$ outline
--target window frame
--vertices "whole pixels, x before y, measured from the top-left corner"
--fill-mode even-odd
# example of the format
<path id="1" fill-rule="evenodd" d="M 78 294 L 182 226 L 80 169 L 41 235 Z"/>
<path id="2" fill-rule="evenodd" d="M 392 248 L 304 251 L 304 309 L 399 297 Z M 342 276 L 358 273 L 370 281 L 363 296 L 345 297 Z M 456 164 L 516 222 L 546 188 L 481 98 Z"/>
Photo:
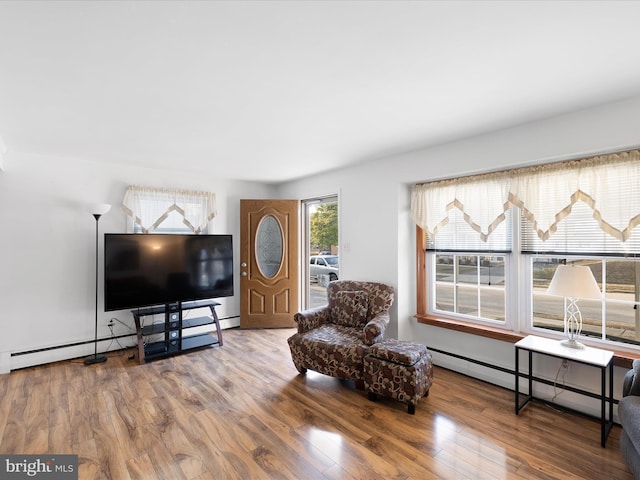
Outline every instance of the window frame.
<path id="1" fill-rule="evenodd" d="M 636 344 L 608 339 L 613 336 L 608 333 L 608 328 L 615 328 L 610 325 L 617 323 L 615 312 L 610 313 L 617 305 L 621 307 L 629 307 L 635 310 L 640 308 L 640 301 L 634 301 L 626 299 L 615 299 L 616 292 L 608 291 L 607 286 L 607 272 L 611 262 L 637 261 L 637 258 L 626 258 L 621 255 L 588 255 L 574 254 L 570 255 L 560 254 L 547 254 L 539 256 L 527 253 L 521 255 L 528 275 L 523 276 L 526 280 L 523 285 L 527 292 L 525 308 L 528 314 L 528 331 L 533 334 L 541 336 L 555 336 L 562 338 L 562 332 L 552 333 L 556 330 L 534 325 L 534 295 L 532 282 L 533 278 L 532 262 L 537 257 L 594 262 L 601 263 L 603 276 L 594 278 L 604 288 L 601 299 L 599 300 L 601 312 L 601 324 L 599 336 L 581 334 L 581 341 L 585 340 L 599 346 L 609 349 L 613 346 L 621 346 L 640 351 L 640 344 Z M 585 311 L 581 308 L 584 319 Z"/>
<path id="2" fill-rule="evenodd" d="M 499 328 L 495 326 L 480 324 L 428 313 L 427 262 L 426 263 L 427 250 L 426 233 L 420 226 L 415 225 L 415 245 L 416 311 L 414 316 L 419 324 L 437 327 L 510 343 L 514 343 L 531 334 L 556 338 L 547 331 L 522 331 L 519 322 L 515 322 L 511 329 Z M 614 352 L 614 365 L 625 368 L 631 368 L 633 360 L 640 358 L 640 349 L 629 346 L 607 344 L 607 349 Z M 516 301 L 508 300 L 507 315 L 517 319 L 517 311 L 516 306 L 524 301 L 528 309 L 532 308 L 530 294 L 526 291 L 526 284 L 530 284 L 530 280 L 519 284 Z M 522 258 L 515 262 L 512 258 L 510 269 L 511 274 L 518 274 L 521 268 Z M 592 343 L 592 338 L 587 338 L 584 343 Z"/>
<path id="3" fill-rule="evenodd" d="M 511 261 L 511 253 L 457 252 L 444 252 L 428 251 L 426 254 L 426 267 L 427 283 L 430 287 L 430 293 L 433 293 L 436 286 L 436 281 L 434 277 L 436 274 L 436 266 L 433 259 L 439 255 L 470 256 L 478 257 L 487 256 L 497 256 L 504 257 L 504 266 L 505 284 L 503 289 L 504 293 L 504 320 L 491 319 L 487 317 L 477 316 L 456 312 L 449 312 L 445 310 L 438 310 L 433 306 L 434 301 L 428 293 L 426 309 L 429 315 L 457 319 L 471 323 L 485 325 L 505 329 L 512 329 L 512 317 L 509 313 L 509 308 L 510 302 L 507 293 L 507 279 L 510 275 Z M 480 302 L 479 306 L 481 312 L 482 298 L 482 285 L 474 284 L 468 284 L 471 288 L 475 289 L 480 297 Z M 465 283 L 461 281 L 451 283 L 454 290 Z M 457 265 L 454 261 L 453 268 L 455 269 Z"/>
<path id="4" fill-rule="evenodd" d="M 340 238 L 340 195 L 338 193 L 317 197 L 303 199 L 301 211 L 303 220 L 301 223 L 300 246 L 301 258 L 307 257 L 311 260 L 307 262 L 300 261 L 301 268 L 300 283 L 301 281 L 300 296 L 300 303 L 303 308 L 314 308 L 326 304 L 326 295 L 323 295 L 320 300 L 319 295 L 314 294 L 310 271 L 312 266 L 316 265 L 316 259 L 311 259 L 312 256 L 317 257 L 318 254 L 312 254 L 311 235 L 311 216 L 315 207 L 321 205 L 334 203 L 337 205 L 338 215 L 337 219 L 338 225 L 338 238 Z"/>
<path id="5" fill-rule="evenodd" d="M 428 311 L 429 297 L 433 292 L 428 270 L 426 229 L 435 233 L 449 219 L 446 213 L 453 205 L 470 216 L 464 219 L 485 238 L 491 233 L 496 221 L 502 221 L 499 216 L 502 206 L 515 206 L 525 218 L 533 223 L 533 228 L 543 240 L 554 234 L 559 222 L 570 213 L 576 202 L 582 201 L 594 210 L 592 218 L 597 220 L 601 230 L 622 241 L 629 240 L 640 217 L 625 218 L 628 212 L 623 208 L 632 198 L 636 205 L 640 198 L 635 184 L 630 179 L 640 176 L 640 149 L 605 153 L 581 159 L 566 160 L 495 172 L 414 184 L 411 199 L 411 215 L 416 224 L 416 318 L 418 322 L 501 340 L 514 342 L 529 334 L 534 334 L 560 338 L 562 333 L 555 335 L 549 330 L 533 329 L 532 264 L 526 265 L 532 254 L 555 254 L 560 252 L 523 250 L 520 242 L 527 239 L 516 226 L 519 222 L 514 221 L 513 246 L 509 271 L 511 287 L 505 288 L 505 302 L 510 302 L 505 313 L 513 322 L 510 330 L 481 324 L 474 319 L 465 319 L 452 312 L 451 317 Z M 510 175 L 513 182 L 503 194 L 504 204 L 498 204 L 490 194 L 487 198 L 487 210 L 478 211 L 474 201 L 479 192 L 468 186 L 473 182 L 487 183 L 492 188 L 505 188 L 495 178 Z M 586 342 L 615 352 L 624 366 L 631 365 L 629 359 L 640 357 L 640 346 L 604 339 L 588 337 Z M 609 179 L 609 173 L 619 180 L 622 186 L 613 191 L 611 200 L 602 205 L 592 194 L 609 190 L 601 190 L 603 180 Z M 590 173 L 576 179 L 577 184 L 569 183 L 567 193 L 562 174 L 566 169 L 578 171 L 586 168 Z M 552 210 L 547 209 L 547 195 L 527 195 L 531 181 L 538 192 L 559 192 Z M 595 253 L 567 252 L 562 254 L 573 258 L 599 256 Z M 549 190 L 548 178 L 558 178 L 562 189 Z M 620 255 L 616 251 L 612 258 L 640 257 L 640 252 L 626 252 Z M 569 205 L 564 203 L 564 193 L 572 194 Z M 435 211 L 426 208 L 427 204 L 436 205 Z M 475 209 L 466 210 L 466 205 L 474 205 Z M 603 305 L 603 321 L 606 305 L 606 301 Z"/>
<path id="6" fill-rule="evenodd" d="M 487 325 L 472 323 L 456 319 L 433 315 L 428 313 L 427 306 L 427 292 L 426 233 L 421 227 L 416 225 L 415 247 L 416 267 L 416 313 L 414 316 L 419 323 L 430 325 L 485 337 L 514 343 L 526 336 L 514 331 Z M 508 309 L 507 315 L 509 315 L 510 309 Z"/>

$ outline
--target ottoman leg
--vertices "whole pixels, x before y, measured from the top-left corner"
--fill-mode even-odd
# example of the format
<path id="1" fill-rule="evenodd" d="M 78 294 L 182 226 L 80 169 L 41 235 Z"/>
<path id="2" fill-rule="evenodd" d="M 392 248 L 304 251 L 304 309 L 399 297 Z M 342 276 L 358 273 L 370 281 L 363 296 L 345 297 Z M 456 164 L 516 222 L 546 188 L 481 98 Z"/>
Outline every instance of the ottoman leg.
<path id="1" fill-rule="evenodd" d="M 368 392 L 368 399 L 371 401 L 377 401 L 377 397 L 376 393 L 372 392 Z"/>
<path id="2" fill-rule="evenodd" d="M 416 414 L 415 413 L 415 405 L 413 404 L 408 404 L 408 413 L 412 415 Z"/>

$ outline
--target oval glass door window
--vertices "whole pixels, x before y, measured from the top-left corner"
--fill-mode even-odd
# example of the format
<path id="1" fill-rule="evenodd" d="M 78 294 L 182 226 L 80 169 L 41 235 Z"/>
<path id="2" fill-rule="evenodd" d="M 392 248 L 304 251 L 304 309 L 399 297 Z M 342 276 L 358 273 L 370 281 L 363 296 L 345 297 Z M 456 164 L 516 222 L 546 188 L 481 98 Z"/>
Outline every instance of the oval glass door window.
<path id="1" fill-rule="evenodd" d="M 279 223 L 273 215 L 268 215 L 263 217 L 258 226 L 256 234 L 256 249 L 255 253 L 258 266 L 263 276 L 267 278 L 272 278 L 279 272 L 283 259 L 283 232 Z"/>

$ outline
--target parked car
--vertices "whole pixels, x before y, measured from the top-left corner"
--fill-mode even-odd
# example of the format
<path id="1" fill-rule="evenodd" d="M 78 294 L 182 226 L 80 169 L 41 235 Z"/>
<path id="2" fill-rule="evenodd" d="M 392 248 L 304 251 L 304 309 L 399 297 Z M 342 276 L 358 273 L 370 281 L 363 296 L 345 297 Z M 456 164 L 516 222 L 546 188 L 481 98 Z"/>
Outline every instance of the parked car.
<path id="1" fill-rule="evenodd" d="M 309 273 L 311 279 L 318 280 L 318 275 L 327 275 L 330 282 L 331 281 L 338 280 L 339 274 L 339 257 L 336 255 L 315 255 L 310 257 Z"/>

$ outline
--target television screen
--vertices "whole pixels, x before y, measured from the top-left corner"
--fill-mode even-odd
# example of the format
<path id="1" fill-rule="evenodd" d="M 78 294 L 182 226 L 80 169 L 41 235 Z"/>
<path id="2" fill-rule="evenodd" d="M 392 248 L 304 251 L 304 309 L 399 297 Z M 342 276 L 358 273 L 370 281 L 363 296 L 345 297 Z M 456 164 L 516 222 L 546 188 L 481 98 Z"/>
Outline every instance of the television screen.
<path id="1" fill-rule="evenodd" d="M 188 301 L 233 296 L 233 252 L 231 235 L 146 234 L 104 234 L 104 310 L 110 311 Z"/>

